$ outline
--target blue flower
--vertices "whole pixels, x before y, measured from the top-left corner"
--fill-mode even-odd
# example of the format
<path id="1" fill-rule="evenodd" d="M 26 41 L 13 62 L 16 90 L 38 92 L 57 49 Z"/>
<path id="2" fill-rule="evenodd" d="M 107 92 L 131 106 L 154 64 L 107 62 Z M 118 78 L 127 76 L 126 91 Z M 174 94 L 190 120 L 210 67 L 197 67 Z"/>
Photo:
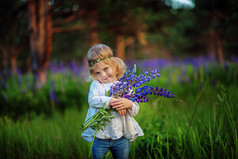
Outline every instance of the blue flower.
<path id="1" fill-rule="evenodd" d="M 159 71 L 159 69 L 155 69 L 155 73 L 158 73 Z"/>
<path id="2" fill-rule="evenodd" d="M 135 67 L 134 65 L 134 69 L 130 71 L 129 69 L 119 81 L 121 81 L 115 84 L 111 87 L 109 95 L 112 96 L 118 96 L 126 98 L 131 100 L 134 102 L 147 102 L 149 101 L 149 97 L 146 95 L 154 95 L 163 96 L 169 98 L 173 98 L 175 97 L 169 90 L 168 93 L 166 88 L 163 92 L 163 88 L 162 86 L 159 90 L 158 86 L 155 87 L 147 85 L 143 85 L 145 84 L 153 79 L 157 76 L 158 77 L 160 76 L 159 71 L 159 69 L 152 70 L 144 72 L 144 74 L 140 74 L 138 77 L 135 73 L 136 73 Z M 132 87 L 136 89 L 133 92 Z M 149 73 L 150 71 L 150 75 Z"/>

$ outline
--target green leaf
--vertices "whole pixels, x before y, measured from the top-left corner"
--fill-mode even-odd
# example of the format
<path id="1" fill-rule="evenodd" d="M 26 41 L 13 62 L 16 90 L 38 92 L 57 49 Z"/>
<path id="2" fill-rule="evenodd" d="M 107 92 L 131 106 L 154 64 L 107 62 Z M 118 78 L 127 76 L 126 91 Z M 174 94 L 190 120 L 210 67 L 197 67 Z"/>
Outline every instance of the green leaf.
<path id="1" fill-rule="evenodd" d="M 105 91 L 105 96 L 109 96 L 110 91 Z"/>
<path id="2" fill-rule="evenodd" d="M 111 121 L 109 119 L 105 118 L 105 122 L 106 121 L 110 123 Z"/>
<path id="3" fill-rule="evenodd" d="M 104 117 L 110 119 L 115 118 L 115 116 L 106 116 Z"/>

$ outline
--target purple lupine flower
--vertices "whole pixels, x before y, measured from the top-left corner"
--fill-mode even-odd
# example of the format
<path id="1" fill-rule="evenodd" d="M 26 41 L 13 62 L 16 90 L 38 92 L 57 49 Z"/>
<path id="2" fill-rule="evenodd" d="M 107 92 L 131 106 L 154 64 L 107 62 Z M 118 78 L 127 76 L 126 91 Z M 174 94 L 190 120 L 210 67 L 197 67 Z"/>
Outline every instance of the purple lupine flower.
<path id="1" fill-rule="evenodd" d="M 232 55 L 232 60 L 234 63 L 238 63 L 238 57 L 234 55 Z"/>
<path id="2" fill-rule="evenodd" d="M 27 93 L 27 89 L 24 89 L 23 92 L 23 94 L 26 94 Z"/>
<path id="3" fill-rule="evenodd" d="M 6 93 L 5 94 L 4 92 L 3 97 L 5 101 L 9 98 L 8 97 Z"/>
<path id="4" fill-rule="evenodd" d="M 229 68 L 229 63 L 227 62 L 226 61 L 224 66 L 225 70 L 228 70 Z"/>
<path id="5" fill-rule="evenodd" d="M 49 96 L 50 96 L 50 100 L 55 100 L 56 99 L 55 90 L 55 84 L 53 80 L 50 85 Z"/>
<path id="6" fill-rule="evenodd" d="M 6 89 L 7 88 L 6 85 L 5 81 L 6 80 L 2 79 L 1 84 L 1 88 Z"/>
<path id="7" fill-rule="evenodd" d="M 62 72 L 64 69 L 64 62 L 62 61 L 61 60 L 59 64 L 59 68 Z"/>
<path id="8" fill-rule="evenodd" d="M 169 98 L 174 98 L 175 96 L 169 90 L 168 93 L 166 88 L 164 91 L 162 86 L 160 89 L 157 87 L 155 87 L 155 88 L 151 86 L 145 85 L 144 84 L 150 81 L 152 77 L 153 80 L 156 76 L 158 77 L 160 76 L 159 71 L 158 69 L 152 70 L 150 70 L 150 75 L 148 71 L 145 71 L 144 74 L 140 74 L 139 76 L 135 75 L 136 71 L 136 67 L 135 65 L 133 70 L 128 70 L 120 80 L 111 87 L 109 94 L 111 96 L 118 96 L 126 98 L 131 100 L 134 102 L 148 102 L 149 98 L 147 95 L 156 95 L 163 96 Z M 134 87 L 135 89 L 135 91 L 134 91 L 130 88 Z"/>
<path id="9" fill-rule="evenodd" d="M 30 89 L 31 87 L 31 86 L 29 78 L 30 78 L 28 73 L 26 80 L 27 84 L 27 88 Z"/>
<path id="10" fill-rule="evenodd" d="M 9 70 L 8 74 L 10 79 L 12 76 L 12 70 Z"/>
<path id="11" fill-rule="evenodd" d="M 155 69 L 155 73 L 159 73 L 159 69 Z"/>
<path id="12" fill-rule="evenodd" d="M 19 88 L 21 88 L 22 84 L 22 76 L 20 75 L 19 74 L 18 79 Z"/>

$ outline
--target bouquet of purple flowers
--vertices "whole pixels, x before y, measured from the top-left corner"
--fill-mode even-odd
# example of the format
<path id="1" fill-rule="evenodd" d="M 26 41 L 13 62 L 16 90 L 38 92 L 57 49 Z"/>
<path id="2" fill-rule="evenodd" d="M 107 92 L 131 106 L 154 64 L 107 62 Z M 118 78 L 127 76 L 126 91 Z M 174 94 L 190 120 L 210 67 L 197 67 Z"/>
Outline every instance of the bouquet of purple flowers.
<path id="1" fill-rule="evenodd" d="M 160 88 L 156 87 L 155 88 L 151 86 L 145 85 L 144 84 L 148 82 L 157 77 L 160 77 L 159 70 L 160 69 L 151 70 L 150 72 L 146 71 L 145 73 L 138 76 L 134 73 L 136 73 L 136 66 L 135 64 L 133 70 L 128 70 L 124 75 L 119 81 L 119 82 L 113 85 L 110 90 L 109 96 L 118 97 L 123 97 L 133 101 L 134 102 L 142 103 L 143 102 L 148 102 L 149 98 L 147 95 L 156 95 L 163 96 L 169 98 L 173 98 L 176 96 L 171 93 L 171 91 L 167 91 L 167 89 L 163 89 L 163 87 Z M 132 88 L 136 88 L 133 92 Z"/>
<path id="2" fill-rule="evenodd" d="M 156 95 L 165 97 L 169 98 L 173 98 L 176 96 L 170 92 L 172 91 L 168 91 L 162 87 L 159 89 L 157 86 L 155 87 L 144 85 L 145 84 L 153 79 L 157 78 L 155 77 L 160 77 L 159 70 L 160 69 L 150 70 L 150 72 L 147 71 L 142 74 L 141 73 L 138 77 L 136 74 L 136 66 L 135 64 L 133 70 L 128 70 L 120 80 L 111 86 L 111 88 L 109 92 L 107 92 L 107 95 L 113 97 L 121 97 L 126 98 L 134 102 L 142 103 L 143 102 L 148 102 L 149 100 L 148 94 L 149 95 Z M 96 131 L 103 128 L 106 124 L 106 122 L 110 122 L 110 119 L 112 119 L 111 113 L 114 109 L 112 107 L 104 108 L 102 107 L 98 112 L 91 117 L 82 125 L 83 131 L 90 127 Z"/>

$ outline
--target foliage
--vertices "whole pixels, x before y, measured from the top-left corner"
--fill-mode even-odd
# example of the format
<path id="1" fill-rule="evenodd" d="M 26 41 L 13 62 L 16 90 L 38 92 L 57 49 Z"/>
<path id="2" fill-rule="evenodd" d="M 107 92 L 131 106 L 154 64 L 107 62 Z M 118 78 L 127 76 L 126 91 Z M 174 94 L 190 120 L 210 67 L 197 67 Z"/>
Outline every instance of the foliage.
<path id="1" fill-rule="evenodd" d="M 39 86 L 36 96 L 34 96 L 31 85 L 32 81 L 32 75 L 23 75 L 15 76 L 9 77 L 11 76 L 5 76 L 6 79 L 2 78 L 2 83 L 0 91 L 0 97 L 1 105 L 0 114 L 9 116 L 16 119 L 27 114 L 30 116 L 34 116 L 37 114 L 45 114 L 51 116 L 54 110 L 58 110 L 59 111 L 63 111 L 67 108 L 71 107 L 75 107 L 79 108 L 86 103 L 85 98 L 87 98 L 87 93 L 85 92 L 87 85 L 82 84 L 79 80 L 74 79 L 73 75 L 69 72 L 66 79 L 63 74 L 55 75 L 48 74 L 49 81 L 43 86 Z"/>
<path id="2" fill-rule="evenodd" d="M 130 144 L 130 158 L 228 158 L 237 157 L 237 129 L 236 125 L 238 120 L 236 115 L 238 110 L 236 106 L 237 100 L 235 93 L 237 85 L 232 84 L 228 86 L 223 86 L 219 84 L 216 88 L 210 85 L 206 91 L 196 112 L 194 120 L 190 128 L 189 124 L 197 97 L 200 95 L 200 86 L 195 82 L 184 84 L 170 84 L 177 94 L 183 101 L 181 102 L 164 98 L 156 99 L 148 103 L 142 103 L 140 112 L 136 117 L 137 121 L 143 129 L 145 136 L 140 137 Z M 85 117 L 88 106 L 84 104 L 80 110 L 73 108 L 66 109 L 64 114 L 54 111 L 52 117 L 49 119 L 42 115 L 29 119 L 27 115 L 23 120 L 14 121 L 5 115 L 0 118 L 0 147 L 0 156 L 7 158 L 86 158 L 89 152 L 90 144 L 80 137 L 81 124 Z M 227 99 L 229 104 L 229 108 L 227 105 Z M 227 94 L 231 95 L 228 98 Z M 216 97 L 217 94 L 221 97 Z"/>
<path id="3" fill-rule="evenodd" d="M 18 75 L 12 75 L 11 72 L 0 72 L 0 101 L 1 105 L 0 110 L 1 115 L 7 114 L 11 117 L 16 118 L 23 116 L 27 113 L 31 115 L 44 113 L 45 114 L 51 115 L 54 110 L 60 110 L 62 111 L 69 107 L 76 107 L 80 108 L 82 104 L 87 103 L 87 92 L 89 84 L 83 80 L 85 75 L 85 68 L 79 65 L 73 61 L 69 64 L 62 62 L 54 61 L 50 63 L 49 70 L 47 74 L 47 78 L 48 82 L 42 87 L 39 83 L 39 88 L 35 97 L 32 92 L 32 74 L 23 74 L 18 71 Z M 237 63 L 226 63 L 224 67 L 219 65 L 215 62 L 205 58 L 197 58 L 195 59 L 187 59 L 184 61 L 178 61 L 176 62 L 167 60 L 157 59 L 152 60 L 134 61 L 127 64 L 130 69 L 134 66 L 130 65 L 136 62 L 138 73 L 147 71 L 144 68 L 152 69 L 159 68 L 161 76 L 159 81 L 156 77 L 155 82 L 147 83 L 154 87 L 160 85 L 160 87 L 169 88 L 171 83 L 180 84 L 192 83 L 196 82 L 203 89 L 206 80 L 210 85 L 216 86 L 217 82 L 220 81 L 226 85 L 233 84 L 237 84 Z M 150 96 L 151 100 L 156 99 L 156 97 Z"/>
<path id="4" fill-rule="evenodd" d="M 238 100 L 236 91 L 237 87 L 237 63 L 229 63 L 225 68 L 221 66 L 211 64 L 206 67 L 206 62 L 200 63 L 198 59 L 194 60 L 189 59 L 184 66 L 175 62 L 172 68 L 168 61 L 154 63 L 150 61 L 143 61 L 144 65 L 137 60 L 138 71 L 142 72 L 145 67 L 160 66 L 160 79 L 151 81 L 150 84 L 153 86 L 159 85 L 172 89 L 176 95 L 176 100 L 172 100 L 165 98 L 157 98 L 153 95 L 148 103 L 140 103 L 140 112 L 135 118 L 142 128 L 146 136 L 140 137 L 130 144 L 130 158 L 237 158 L 238 152 L 237 124 L 238 120 L 237 115 L 238 110 L 237 106 Z M 88 83 L 83 82 L 76 70 L 72 71 L 67 70 L 65 65 L 61 68 L 62 64 L 57 67 L 55 65 L 51 65 L 48 77 L 49 82 L 38 91 L 36 99 L 31 93 L 31 85 L 27 86 L 27 75 L 10 76 L 1 74 L 1 78 L 0 101 L 1 105 L 0 130 L 0 156 L 4 158 L 86 158 L 89 152 L 90 144 L 80 137 L 81 131 L 81 124 L 84 120 L 88 109 L 87 100 L 87 91 L 89 87 Z M 203 87 L 207 87 L 201 100 L 198 100 L 202 93 Z M 54 97 L 58 97 L 53 106 L 50 99 L 54 99 Z M 193 114 L 196 104 L 199 104 L 194 115 Z M 51 91 L 57 95 L 49 96 Z M 75 65 L 71 64 L 69 68 L 75 68 Z M 32 113 L 28 112 L 32 109 Z"/>
<path id="5" fill-rule="evenodd" d="M 89 12 L 96 11 L 98 16 L 96 30 L 99 36 L 99 41 L 108 44 L 116 49 L 114 36 L 119 33 L 123 34 L 126 38 L 131 36 L 133 37 L 137 36 L 136 30 L 141 30 L 147 34 L 146 40 L 148 41 L 148 47 L 140 46 L 137 40 L 132 45 L 127 48 L 131 53 L 133 57 L 141 58 L 166 57 L 172 58 L 178 56 L 201 54 L 209 54 L 209 32 L 213 29 L 221 34 L 225 57 L 230 60 L 232 55 L 237 54 L 237 22 L 238 14 L 235 12 L 238 7 L 237 1 L 233 0 L 227 2 L 219 0 L 215 3 L 202 0 L 195 2 L 195 8 L 191 9 L 174 9 L 166 5 L 166 0 L 151 0 L 147 1 L 143 0 L 139 2 L 134 0 L 129 2 L 125 1 L 108 1 L 104 0 L 96 2 L 92 1 L 79 2 L 70 0 L 71 1 L 50 1 L 51 5 L 58 4 L 53 13 L 52 18 L 55 27 L 65 27 L 80 26 L 80 31 L 54 33 L 52 52 L 51 59 L 57 58 L 67 60 L 74 58 L 78 61 L 82 61 L 89 47 L 89 39 L 90 31 L 88 23 L 90 16 Z M 18 50 L 22 45 L 26 45 L 19 55 L 18 63 L 21 67 L 25 66 L 26 57 L 30 57 L 28 42 L 28 28 L 27 1 L 14 0 L 10 2 L 6 1 L 2 1 L 0 7 L 1 16 L 0 21 L 1 46 L 0 50 L 9 53 L 11 48 Z M 69 20 L 74 14 L 78 16 L 69 23 L 65 24 L 64 19 Z M 218 20 L 213 20 L 214 15 Z"/>

